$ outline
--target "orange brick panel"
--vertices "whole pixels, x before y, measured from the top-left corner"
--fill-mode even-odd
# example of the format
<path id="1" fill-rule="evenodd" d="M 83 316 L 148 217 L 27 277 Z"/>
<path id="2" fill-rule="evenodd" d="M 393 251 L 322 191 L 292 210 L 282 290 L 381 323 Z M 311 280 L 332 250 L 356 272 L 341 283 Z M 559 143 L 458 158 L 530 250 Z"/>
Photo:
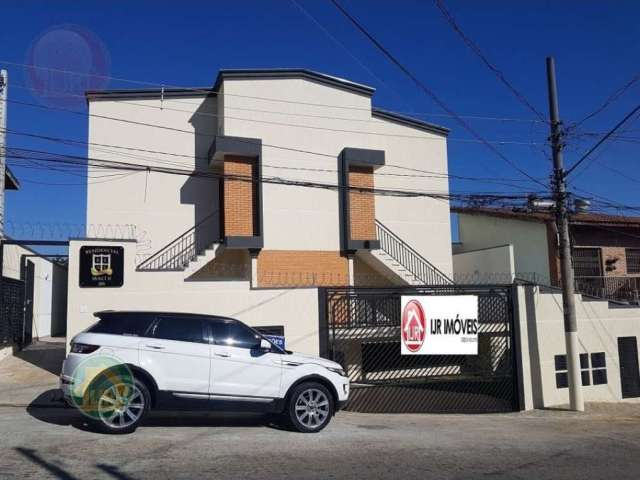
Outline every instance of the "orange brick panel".
<path id="1" fill-rule="evenodd" d="M 348 261 L 336 251 L 306 251 L 284 250 L 262 250 L 257 259 L 258 287 L 333 286 L 348 285 Z"/>
<path id="2" fill-rule="evenodd" d="M 371 193 L 349 190 L 350 218 L 350 236 L 352 240 L 372 240 L 376 239 L 375 219 L 375 196 Z M 373 168 L 369 167 L 359 167 L 351 166 L 349 173 L 349 184 L 351 187 L 374 188 L 374 179 Z"/>
<path id="3" fill-rule="evenodd" d="M 224 162 L 224 174 L 237 176 L 242 179 L 224 178 L 224 228 L 226 236 L 255 236 L 254 225 L 256 210 L 256 194 L 257 184 L 251 181 L 246 181 L 241 178 L 253 179 L 255 164 L 255 160 L 234 156 L 226 156 Z"/>

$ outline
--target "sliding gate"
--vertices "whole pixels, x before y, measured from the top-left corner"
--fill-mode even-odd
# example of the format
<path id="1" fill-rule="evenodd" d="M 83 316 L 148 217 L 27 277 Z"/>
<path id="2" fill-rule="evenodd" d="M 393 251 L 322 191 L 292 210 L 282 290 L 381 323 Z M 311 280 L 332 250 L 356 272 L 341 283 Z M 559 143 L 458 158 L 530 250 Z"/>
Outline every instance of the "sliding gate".
<path id="1" fill-rule="evenodd" d="M 323 355 L 341 364 L 351 379 L 352 389 L 346 410 L 375 413 L 446 412 L 501 412 L 519 410 L 515 359 L 512 296 L 512 286 L 446 286 L 381 289 L 369 289 L 361 288 L 321 290 L 321 348 Z M 477 295 L 479 299 L 478 338 L 478 355 L 418 355 L 402 356 L 400 352 L 401 295 L 462 295 Z"/>

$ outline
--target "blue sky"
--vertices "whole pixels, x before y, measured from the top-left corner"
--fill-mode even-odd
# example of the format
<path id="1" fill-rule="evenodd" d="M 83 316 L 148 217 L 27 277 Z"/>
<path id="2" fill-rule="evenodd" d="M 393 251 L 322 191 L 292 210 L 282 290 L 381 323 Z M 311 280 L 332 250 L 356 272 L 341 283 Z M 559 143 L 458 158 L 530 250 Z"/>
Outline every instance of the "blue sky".
<path id="1" fill-rule="evenodd" d="M 2 62 L 26 63 L 30 51 L 50 28 L 68 24 L 87 32 L 103 46 L 110 76 L 168 85 L 211 86 L 219 68 L 304 67 L 376 86 L 375 105 L 393 110 L 408 112 L 452 129 L 449 145 L 449 170 L 458 175 L 523 179 L 521 175 L 483 145 L 463 141 L 473 137 L 451 118 L 436 116 L 444 113 L 383 57 L 343 18 L 328 0 L 297 0 L 332 35 L 330 36 L 289 0 L 180 2 L 146 1 L 112 2 L 107 10 L 98 7 L 102 2 L 4 1 L 2 7 L 0 67 L 10 70 L 10 100 L 50 105 L 28 88 L 34 81 L 22 67 Z M 460 25 L 502 72 L 544 115 L 548 115 L 544 58 L 550 54 L 556 58 L 562 119 L 567 123 L 581 119 L 637 74 L 640 49 L 640 3 L 632 1 L 490 1 L 482 2 L 449 0 L 445 3 Z M 546 125 L 531 121 L 535 119 L 460 40 L 431 1 L 342 0 L 343 5 L 455 111 L 463 115 L 516 119 L 525 121 L 467 120 L 486 139 L 525 143 L 498 146 L 504 154 L 533 176 L 546 179 L 550 171 Z M 13 168 L 23 184 L 20 191 L 7 194 L 7 217 L 17 225 L 28 223 L 84 223 L 86 189 L 83 178 L 49 170 Z M 623 177 L 612 169 L 640 180 L 636 158 L 640 136 L 640 121 L 627 124 L 626 141 L 609 142 L 591 166 L 575 179 L 575 187 L 630 205 L 638 205 L 638 183 Z M 62 112 L 9 104 L 9 129 L 87 141 L 87 118 Z M 605 132 L 639 103 L 640 81 L 608 108 L 581 126 L 581 132 Z M 43 149 L 85 156 L 86 149 L 35 141 L 11 134 L 9 147 Z M 569 166 L 598 138 L 590 136 L 570 139 L 564 159 Z M 513 187 L 464 181 L 451 181 L 452 191 L 515 191 Z M 103 85 L 109 88 L 135 88 L 140 85 L 112 79 Z M 531 183 L 518 182 L 523 191 L 540 189 Z M 27 228 L 17 226 L 14 235 L 24 234 Z M 71 108 L 85 109 L 82 101 Z"/>

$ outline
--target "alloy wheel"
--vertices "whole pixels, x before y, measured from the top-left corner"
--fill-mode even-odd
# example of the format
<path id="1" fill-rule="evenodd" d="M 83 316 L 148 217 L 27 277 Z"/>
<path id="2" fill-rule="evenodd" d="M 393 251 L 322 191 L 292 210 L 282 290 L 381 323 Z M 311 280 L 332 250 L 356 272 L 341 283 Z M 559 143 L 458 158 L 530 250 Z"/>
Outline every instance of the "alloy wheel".
<path id="1" fill-rule="evenodd" d="M 316 429 L 322 426 L 328 419 L 330 411 L 330 403 L 328 397 L 321 390 L 314 388 L 310 388 L 300 393 L 296 401 L 295 408 L 295 414 L 298 421 L 304 426 L 309 429 Z"/>
<path id="2" fill-rule="evenodd" d="M 137 422 L 143 414 L 145 409 L 145 400 L 142 391 L 134 384 L 128 384 L 120 383 L 111 386 L 103 392 L 98 402 L 98 413 L 102 421 L 111 428 L 118 429 L 126 428 Z"/>

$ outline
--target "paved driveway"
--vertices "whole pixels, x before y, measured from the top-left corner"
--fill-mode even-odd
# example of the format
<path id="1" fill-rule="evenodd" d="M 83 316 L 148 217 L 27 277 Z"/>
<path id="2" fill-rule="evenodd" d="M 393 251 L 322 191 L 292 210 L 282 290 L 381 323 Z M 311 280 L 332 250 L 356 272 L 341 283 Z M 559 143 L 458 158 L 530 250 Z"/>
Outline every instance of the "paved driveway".
<path id="1" fill-rule="evenodd" d="M 305 435 L 285 431 L 266 425 L 263 417 L 244 417 L 156 414 L 135 433 L 127 436 L 102 435 L 85 430 L 82 417 L 70 409 L 0 407 L 0 476 L 10 478 L 110 478 L 114 479 L 173 478 L 281 478 L 296 479 L 334 478 L 393 479 L 456 478 L 589 478 L 637 479 L 640 474 L 640 404 L 590 405 L 590 413 L 580 414 L 558 411 L 539 411 L 516 414 L 486 415 L 385 415 L 342 413 L 321 434 Z"/>

